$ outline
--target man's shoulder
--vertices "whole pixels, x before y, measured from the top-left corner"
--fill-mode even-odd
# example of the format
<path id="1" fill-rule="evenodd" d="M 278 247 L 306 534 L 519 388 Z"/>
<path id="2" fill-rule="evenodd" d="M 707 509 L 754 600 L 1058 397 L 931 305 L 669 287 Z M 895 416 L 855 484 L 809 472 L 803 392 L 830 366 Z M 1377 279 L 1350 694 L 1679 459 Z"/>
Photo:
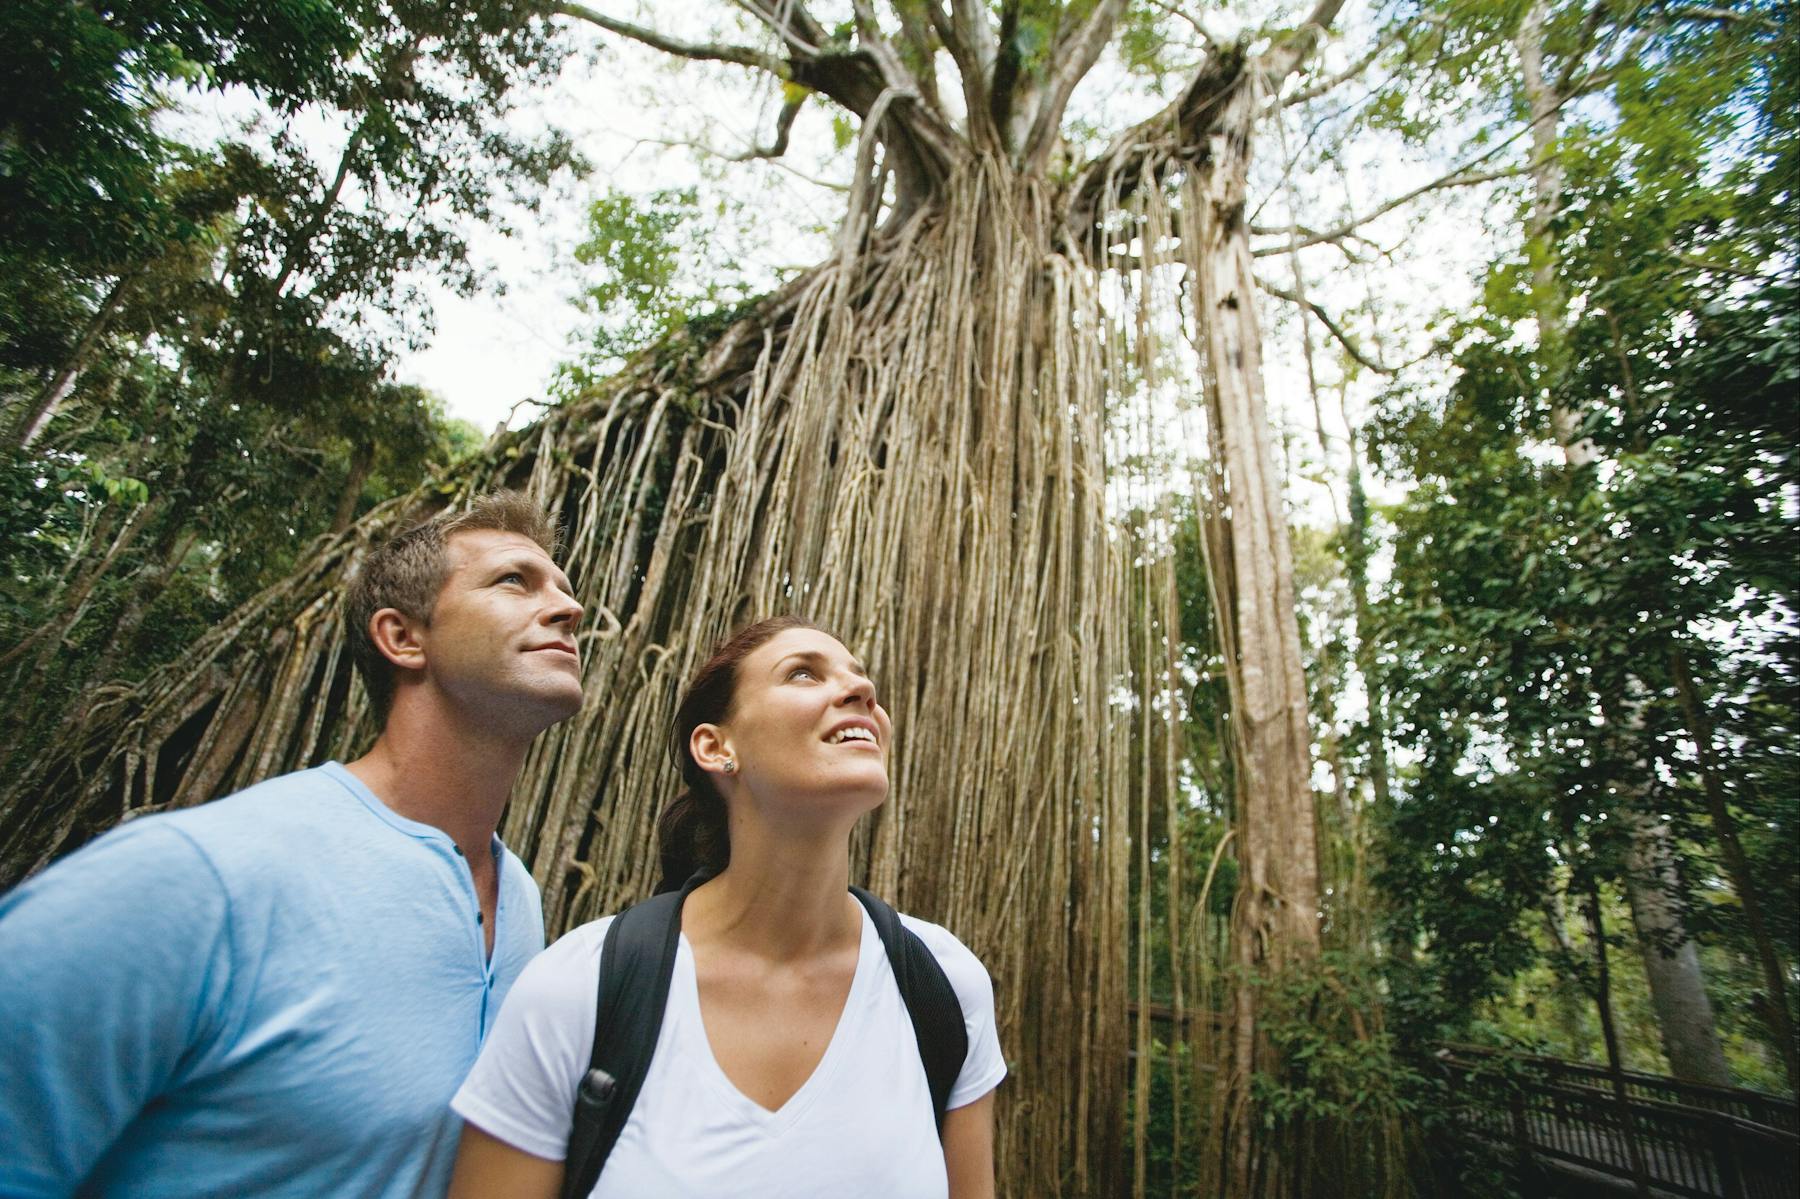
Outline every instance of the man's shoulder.
<path id="1" fill-rule="evenodd" d="M 259 868 L 295 857 L 296 837 L 304 838 L 311 830 L 332 828 L 362 806 L 327 767 L 317 767 L 271 778 L 224 797 L 191 808 L 145 816 L 127 823 L 124 828 L 157 829 L 185 840 L 222 872 L 244 863 Z"/>
<path id="2" fill-rule="evenodd" d="M 341 809 L 345 801 L 354 801 L 355 797 L 339 778 L 334 763 L 275 776 L 200 805 L 164 814 L 168 818 L 196 832 L 216 828 L 223 830 L 273 819 L 284 822 L 317 818 L 322 800 L 327 807 Z"/>

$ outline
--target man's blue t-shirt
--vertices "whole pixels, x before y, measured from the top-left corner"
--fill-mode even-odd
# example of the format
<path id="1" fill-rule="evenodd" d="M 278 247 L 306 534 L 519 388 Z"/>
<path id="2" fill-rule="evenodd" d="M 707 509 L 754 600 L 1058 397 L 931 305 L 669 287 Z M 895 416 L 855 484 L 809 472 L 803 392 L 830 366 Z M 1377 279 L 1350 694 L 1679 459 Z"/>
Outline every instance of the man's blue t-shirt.
<path id="1" fill-rule="evenodd" d="M 539 892 L 520 860 L 494 840 L 500 879 L 493 955 L 488 960 L 471 875 L 448 834 L 391 812 L 340 764 L 278 777 L 210 805 L 130 822 L 18 887 L 0 902 L 0 1196 L 409 1196 L 444 1194 L 461 1124 L 447 1104 L 474 1061 L 507 989 L 544 942 Z"/>

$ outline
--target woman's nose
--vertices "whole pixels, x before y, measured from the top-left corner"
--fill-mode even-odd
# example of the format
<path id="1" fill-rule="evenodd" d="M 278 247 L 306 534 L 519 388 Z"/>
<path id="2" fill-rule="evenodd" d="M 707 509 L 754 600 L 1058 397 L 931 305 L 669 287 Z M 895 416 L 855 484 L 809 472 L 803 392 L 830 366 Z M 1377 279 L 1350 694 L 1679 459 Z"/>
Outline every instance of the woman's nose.
<path id="1" fill-rule="evenodd" d="M 851 675 L 846 678 L 846 692 L 842 702 L 862 704 L 873 707 L 875 702 L 875 692 L 873 682 L 861 675 Z"/>

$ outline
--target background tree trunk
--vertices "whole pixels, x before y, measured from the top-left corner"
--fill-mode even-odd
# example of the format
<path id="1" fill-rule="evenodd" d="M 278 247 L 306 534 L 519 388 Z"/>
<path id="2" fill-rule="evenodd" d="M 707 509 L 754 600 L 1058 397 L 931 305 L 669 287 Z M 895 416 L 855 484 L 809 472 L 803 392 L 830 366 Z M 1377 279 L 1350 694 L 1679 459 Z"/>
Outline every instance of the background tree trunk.
<path id="1" fill-rule="evenodd" d="M 1619 813 L 1629 832 L 1627 893 L 1664 1051 L 1675 1077 L 1719 1087 L 1732 1085 L 1710 1001 L 1705 990 L 1696 946 L 1686 931 L 1668 824 L 1629 807 Z"/>
<path id="2" fill-rule="evenodd" d="M 31 447 L 41 436 L 45 428 L 74 389 L 127 293 L 142 271 L 141 264 L 127 267 L 118 275 L 97 309 L 88 320 L 78 340 L 52 378 L 45 384 L 31 404 L 19 417 L 14 432 L 14 441 L 21 450 Z"/>
<path id="3" fill-rule="evenodd" d="M 1277 1193 L 1277 1164 L 1258 1150 L 1250 1087 L 1255 1072 L 1278 1069 L 1258 1035 L 1256 979 L 1317 955 L 1320 947 L 1319 870 L 1305 679 L 1294 599 L 1292 551 L 1263 388 L 1256 292 L 1244 210 L 1255 90 L 1245 81 L 1230 92 L 1207 142 L 1208 158 L 1188 192 L 1194 242 L 1190 259 L 1203 337 L 1204 368 L 1213 441 L 1215 490 L 1207 498 L 1217 551 L 1210 562 L 1232 687 L 1231 729 L 1238 786 L 1235 801 L 1239 887 L 1233 919 L 1233 960 L 1244 971 L 1233 993 L 1233 1048 L 1227 1089 L 1230 1126 L 1226 1194 Z"/>
<path id="4" fill-rule="evenodd" d="M 1678 646 L 1671 654 L 1671 664 L 1678 697 L 1696 747 L 1702 783 L 1721 856 L 1744 909 L 1767 992 L 1761 1005 L 1763 1018 L 1780 1053 L 1790 1088 L 1800 1089 L 1800 1046 L 1790 1012 L 1786 969 L 1762 910 L 1762 902 L 1714 761 L 1713 728 L 1700 701 L 1685 654 Z"/>
<path id="5" fill-rule="evenodd" d="M 1620 791 L 1629 796 L 1616 813 L 1629 831 L 1627 891 L 1664 1050 L 1677 1077 L 1729 1086 L 1729 1076 L 1697 953 L 1686 930 L 1671 843 L 1666 826 L 1637 810 L 1644 783 L 1653 767 L 1644 755 L 1632 753 L 1632 778 L 1621 780 Z M 1581 472 L 1598 458 L 1595 442 L 1582 434 L 1583 415 L 1558 395 L 1567 363 L 1568 310 L 1558 273 L 1560 260 L 1553 226 L 1565 200 L 1565 173 L 1558 157 L 1560 113 L 1568 98 L 1545 73 L 1545 22 L 1549 12 L 1544 0 L 1531 0 L 1513 41 L 1530 114 L 1532 203 L 1527 221 L 1527 245 L 1539 342 L 1537 356 L 1540 381 L 1548 399 L 1551 425 L 1573 487 L 1588 486 Z M 1637 742 L 1643 735 L 1635 698 L 1627 701 L 1632 710 L 1622 719 L 1603 702 L 1599 706 L 1611 732 Z M 1627 677 L 1628 688 L 1640 695 L 1645 689 L 1635 677 Z"/>

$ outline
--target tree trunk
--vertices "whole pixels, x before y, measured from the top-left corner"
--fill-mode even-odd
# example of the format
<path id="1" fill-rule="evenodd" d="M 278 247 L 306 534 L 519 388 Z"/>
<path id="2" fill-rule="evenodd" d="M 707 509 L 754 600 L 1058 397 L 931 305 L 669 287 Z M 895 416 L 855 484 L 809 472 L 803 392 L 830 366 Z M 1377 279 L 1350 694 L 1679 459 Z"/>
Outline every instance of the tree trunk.
<path id="1" fill-rule="evenodd" d="M 90 318 L 67 358 L 50 381 L 43 387 L 29 410 L 23 414 L 16 428 L 16 444 L 22 449 L 27 449 L 36 442 L 63 402 L 73 391 L 88 361 L 111 322 L 129 288 L 142 270 L 141 266 L 131 266 L 122 271 L 96 311 Z"/>
<path id="2" fill-rule="evenodd" d="M 1250 89 L 1242 89 L 1230 98 L 1225 129 L 1211 139 L 1212 160 L 1202 197 L 1199 292 L 1206 321 L 1206 362 L 1230 519 L 1229 569 L 1234 658 L 1243 690 L 1235 734 L 1242 751 L 1237 772 L 1254 798 L 1239 813 L 1239 856 L 1247 884 L 1244 926 L 1272 939 L 1266 952 L 1269 963 L 1314 956 L 1319 948 L 1318 867 L 1306 688 L 1295 603 L 1292 550 L 1262 381 L 1260 336 L 1244 206 L 1251 110 Z"/>
<path id="3" fill-rule="evenodd" d="M 176 572 L 199 540 L 199 530 L 184 530 L 171 521 L 151 556 L 161 560 L 153 573 L 139 575 L 140 580 L 133 587 L 130 601 L 116 616 L 112 627 L 105 636 L 106 647 L 88 677 L 100 681 L 109 681 L 116 677 L 117 664 L 126 656 L 146 616 L 167 589 Z"/>
<path id="4" fill-rule="evenodd" d="M 354 449 L 350 470 L 340 494 L 336 511 L 328 531 L 330 535 L 337 535 L 348 529 L 353 519 L 365 485 L 372 470 L 374 458 L 374 446 L 365 443 Z"/>
<path id="5" fill-rule="evenodd" d="M 1556 1023 L 1564 1035 L 1564 1054 L 1579 1059 L 1590 1053 L 1590 1038 L 1582 1016 L 1592 996 L 1585 987 L 1582 962 L 1568 930 L 1569 920 L 1563 893 L 1553 888 L 1544 899 L 1542 909 L 1546 930 L 1560 958 L 1552 958 L 1564 967 L 1553 974 L 1552 983 Z"/>
<path id="6" fill-rule="evenodd" d="M 1216 491 L 1206 499 L 1220 533 L 1212 572 L 1232 690 L 1232 736 L 1237 779 L 1235 823 L 1240 882 L 1233 923 L 1233 959 L 1244 973 L 1234 995 L 1234 1040 L 1228 1106 L 1231 1122 L 1226 1193 L 1245 1196 L 1276 1189 L 1275 1162 L 1260 1160 L 1249 1092 L 1254 1073 L 1276 1069 L 1258 1036 L 1255 979 L 1316 956 L 1320 949 L 1319 873 L 1306 690 L 1295 604 L 1291 545 L 1263 388 L 1260 335 L 1244 205 L 1253 110 L 1253 89 L 1242 85 L 1231 92 L 1208 143 L 1208 160 L 1189 192 L 1197 227 L 1192 257 L 1214 442 Z"/>
<path id="7" fill-rule="evenodd" d="M 1705 990 L 1696 946 L 1686 931 L 1670 831 L 1666 823 L 1629 806 L 1617 814 L 1629 832 L 1627 894 L 1663 1046 L 1672 1074 L 1684 1080 L 1715 1086 L 1732 1086 L 1709 997 Z"/>
<path id="8" fill-rule="evenodd" d="M 1649 692 L 1635 674 L 1626 674 L 1623 697 L 1600 705 L 1609 732 L 1620 738 L 1629 776 L 1616 787 L 1620 800 L 1612 812 L 1627 834 L 1626 868 L 1623 879 L 1664 1051 L 1674 1075 L 1695 1082 L 1723 1086 L 1731 1085 L 1696 947 L 1687 932 L 1684 896 L 1677 867 L 1674 839 L 1666 821 L 1649 807 L 1654 774 L 1643 714 Z"/>
<path id="9" fill-rule="evenodd" d="M 1696 950 L 1686 930 L 1666 827 L 1637 811 L 1635 798 L 1621 805 L 1617 814 L 1631 830 L 1627 889 L 1665 1054 L 1678 1077 L 1729 1086 L 1729 1077 Z M 1565 176 L 1556 154 L 1563 97 L 1545 77 L 1543 58 L 1547 6 L 1543 0 L 1532 0 L 1514 40 L 1531 121 L 1533 202 L 1528 219 L 1527 253 L 1531 264 L 1534 306 L 1539 326 L 1538 367 L 1550 406 L 1551 427 L 1575 486 L 1583 486 L 1579 472 L 1598 458 L 1596 443 L 1581 434 L 1582 416 L 1556 395 L 1567 363 L 1568 310 L 1557 273 L 1560 257 L 1553 225 L 1564 204 Z M 1636 753 L 1633 760 L 1633 776 L 1620 789 L 1636 797 L 1653 770 L 1646 755 Z M 1641 742 L 1641 722 L 1634 717 L 1621 721 L 1606 711 L 1608 723 Z M 1628 675 L 1628 687 L 1641 694 L 1643 684 Z"/>
<path id="10" fill-rule="evenodd" d="M 1367 569 L 1369 555 L 1368 504 L 1361 473 L 1359 435 L 1356 427 L 1349 427 L 1347 571 L 1350 577 L 1357 644 L 1355 660 L 1367 694 L 1367 750 L 1371 790 L 1378 811 L 1387 813 L 1392 805 L 1390 770 L 1386 743 L 1387 731 L 1385 698 L 1376 678 L 1375 643 Z"/>
<path id="11" fill-rule="evenodd" d="M 38 628 L 0 656 L 0 668 L 12 667 L 31 647 L 43 645 L 47 640 L 52 644 L 79 621 L 96 586 L 108 573 L 121 554 L 134 543 L 153 514 L 159 512 L 162 505 L 154 499 L 137 505 L 101 559 L 92 565 L 72 587 L 61 603 L 59 615 Z M 40 651 L 33 672 L 44 665 L 44 651 Z"/>
<path id="12" fill-rule="evenodd" d="M 1789 1004 L 1786 971 L 1762 910 L 1762 901 L 1746 855 L 1742 847 L 1714 759 L 1713 729 L 1699 698 L 1685 654 L 1678 646 L 1671 654 L 1671 665 L 1678 696 L 1696 747 L 1702 783 L 1719 848 L 1752 935 L 1767 992 L 1762 1005 L 1765 1022 L 1781 1056 L 1790 1090 L 1800 1090 L 1800 1046 L 1797 1042 Z"/>

